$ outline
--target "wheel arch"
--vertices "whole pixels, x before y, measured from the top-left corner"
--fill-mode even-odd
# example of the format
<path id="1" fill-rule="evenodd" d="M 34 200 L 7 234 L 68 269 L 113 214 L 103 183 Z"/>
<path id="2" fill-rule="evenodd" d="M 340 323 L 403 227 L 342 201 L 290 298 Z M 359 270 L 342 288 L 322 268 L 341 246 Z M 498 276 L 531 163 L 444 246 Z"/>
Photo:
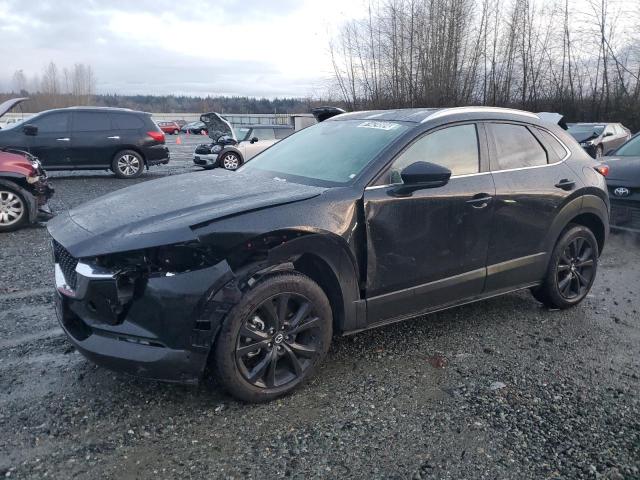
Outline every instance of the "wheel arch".
<path id="1" fill-rule="evenodd" d="M 609 231 L 609 218 L 608 209 L 603 199 L 596 195 L 588 194 L 573 199 L 565 205 L 556 217 L 549 231 L 546 242 L 546 251 L 551 252 L 561 234 L 568 225 L 572 223 L 583 225 L 592 231 L 597 240 L 600 255 L 605 246 Z"/>
<path id="2" fill-rule="evenodd" d="M 240 150 L 234 146 L 226 146 L 221 150 L 219 154 L 218 154 L 220 158 L 225 154 L 231 152 L 232 152 L 239 156 L 240 164 L 244 164 L 244 158 Z"/>
<path id="3" fill-rule="evenodd" d="M 320 286 L 328 297 L 334 316 L 334 331 L 339 332 L 356 330 L 359 317 L 358 309 L 360 294 L 356 263 L 345 240 L 338 236 L 327 232 L 303 231 L 294 229 L 267 233 L 250 239 L 230 255 L 230 262 L 237 278 L 237 282 L 241 289 L 259 277 L 283 270 L 293 270 L 308 276 Z M 259 258 L 240 254 L 246 252 L 247 247 L 260 249 Z"/>

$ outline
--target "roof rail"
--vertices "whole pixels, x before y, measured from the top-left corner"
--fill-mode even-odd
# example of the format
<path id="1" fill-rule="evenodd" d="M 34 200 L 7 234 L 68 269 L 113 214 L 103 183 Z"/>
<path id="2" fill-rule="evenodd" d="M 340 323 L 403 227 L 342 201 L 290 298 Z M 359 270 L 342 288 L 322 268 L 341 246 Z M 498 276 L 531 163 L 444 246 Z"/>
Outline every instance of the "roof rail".
<path id="1" fill-rule="evenodd" d="M 536 114 L 530 112 L 514 109 L 497 107 L 475 106 L 467 106 L 465 107 L 457 107 L 445 108 L 437 111 L 422 120 L 421 123 L 425 123 L 427 121 L 459 113 L 506 113 L 527 116 L 533 118 L 540 119 Z"/>

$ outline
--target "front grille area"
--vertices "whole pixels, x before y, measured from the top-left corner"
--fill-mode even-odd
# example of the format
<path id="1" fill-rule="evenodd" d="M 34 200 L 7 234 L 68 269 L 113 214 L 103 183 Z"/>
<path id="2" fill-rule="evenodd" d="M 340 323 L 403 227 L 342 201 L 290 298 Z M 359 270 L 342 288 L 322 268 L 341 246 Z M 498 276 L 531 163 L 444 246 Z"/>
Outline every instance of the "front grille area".
<path id="1" fill-rule="evenodd" d="M 60 244 L 54 240 L 52 240 L 53 251 L 55 260 L 59 265 L 63 273 L 68 286 L 74 289 L 76 288 L 77 277 L 76 272 L 76 267 L 79 261 L 74 257 Z"/>
<path id="2" fill-rule="evenodd" d="M 610 222 L 611 226 L 640 230 L 640 202 L 628 203 L 620 203 L 611 201 L 611 213 Z"/>

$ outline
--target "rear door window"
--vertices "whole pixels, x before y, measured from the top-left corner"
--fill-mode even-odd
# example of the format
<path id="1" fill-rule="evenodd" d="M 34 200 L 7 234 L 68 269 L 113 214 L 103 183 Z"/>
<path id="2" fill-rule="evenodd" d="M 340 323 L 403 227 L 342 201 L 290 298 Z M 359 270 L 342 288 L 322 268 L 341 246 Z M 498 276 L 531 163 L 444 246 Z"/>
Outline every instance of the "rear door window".
<path id="1" fill-rule="evenodd" d="M 491 166 L 493 171 L 530 167 L 548 164 L 546 152 L 540 143 L 529 130 L 526 126 L 511 124 L 499 124 L 493 123 L 491 126 L 496 149 L 496 156 L 492 159 Z"/>
<path id="2" fill-rule="evenodd" d="M 45 115 L 31 122 L 29 122 L 38 127 L 38 133 L 54 133 L 69 132 L 69 126 L 70 112 L 57 112 Z"/>
<path id="3" fill-rule="evenodd" d="M 105 131 L 112 130 L 111 122 L 109 114 L 105 112 L 75 112 L 73 119 L 73 132 L 84 132 Z"/>
<path id="4" fill-rule="evenodd" d="M 144 122 L 137 115 L 120 113 L 111 114 L 114 126 L 116 128 L 120 130 L 136 130 L 140 129 L 144 127 Z"/>

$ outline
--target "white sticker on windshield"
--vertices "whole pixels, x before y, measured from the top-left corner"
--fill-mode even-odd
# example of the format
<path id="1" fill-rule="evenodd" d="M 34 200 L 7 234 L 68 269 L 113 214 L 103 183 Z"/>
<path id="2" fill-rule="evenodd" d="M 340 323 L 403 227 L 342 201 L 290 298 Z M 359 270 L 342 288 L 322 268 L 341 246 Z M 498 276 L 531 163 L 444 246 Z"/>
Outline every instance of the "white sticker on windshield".
<path id="1" fill-rule="evenodd" d="M 392 130 L 398 128 L 400 124 L 390 122 L 380 121 L 366 121 L 359 124 L 357 128 L 371 128 L 385 130 Z"/>

